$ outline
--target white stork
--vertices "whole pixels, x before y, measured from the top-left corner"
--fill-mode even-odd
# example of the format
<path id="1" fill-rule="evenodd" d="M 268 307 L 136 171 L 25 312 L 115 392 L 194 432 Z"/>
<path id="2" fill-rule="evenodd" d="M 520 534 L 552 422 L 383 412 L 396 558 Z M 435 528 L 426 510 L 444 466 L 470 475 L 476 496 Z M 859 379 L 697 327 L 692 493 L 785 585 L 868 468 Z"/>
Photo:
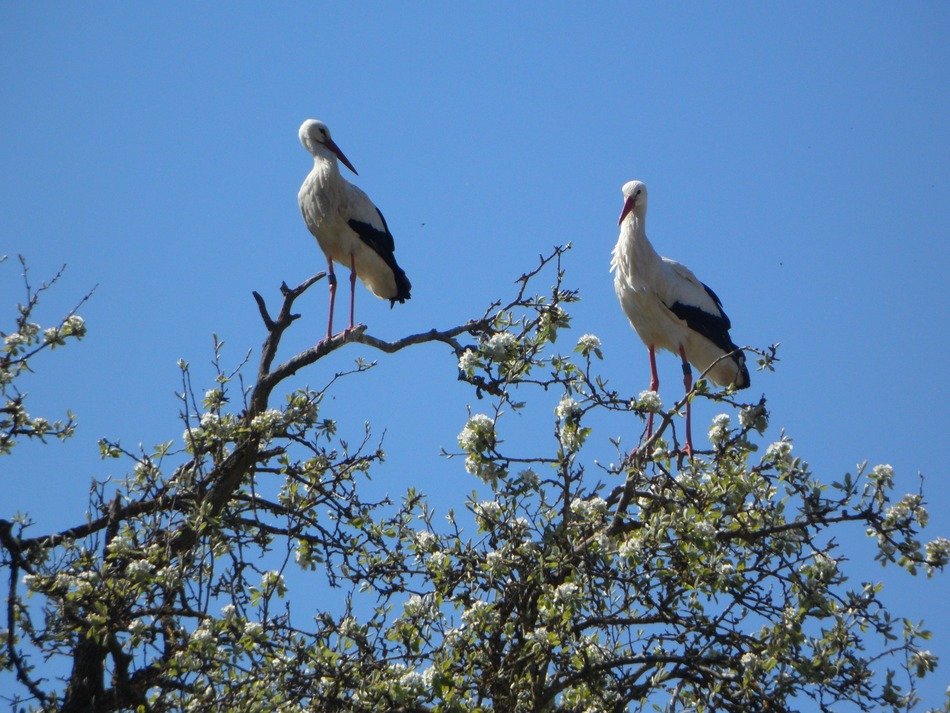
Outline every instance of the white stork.
<path id="1" fill-rule="evenodd" d="M 717 295 L 686 267 L 657 253 L 646 236 L 647 189 L 644 183 L 634 180 L 623 185 L 624 205 L 619 219 L 620 235 L 612 254 L 611 266 L 616 294 L 631 324 L 648 348 L 651 368 L 651 390 L 658 391 L 659 383 L 654 352 L 659 347 L 679 354 L 682 360 L 686 394 L 692 389 L 691 364 L 702 372 L 720 359 L 707 375 L 717 384 L 742 389 L 751 385 L 744 354 L 732 341 L 729 334 L 731 324 Z M 686 454 L 692 456 L 690 404 L 686 403 Z M 647 438 L 652 434 L 653 414 L 648 419 Z"/>
<path id="2" fill-rule="evenodd" d="M 326 340 L 331 338 L 336 289 L 337 283 L 333 265 L 334 261 L 350 267 L 351 300 L 348 333 L 354 326 L 355 281 L 358 276 L 369 290 L 379 298 L 401 303 L 410 298 L 411 283 L 396 261 L 394 255 L 394 240 L 382 214 L 365 193 L 342 177 L 337 158 L 355 174 L 356 170 L 330 136 L 329 128 L 322 121 L 307 119 L 298 130 L 301 144 L 314 156 L 314 166 L 302 184 L 297 198 L 306 224 L 327 258 L 330 304 Z"/>

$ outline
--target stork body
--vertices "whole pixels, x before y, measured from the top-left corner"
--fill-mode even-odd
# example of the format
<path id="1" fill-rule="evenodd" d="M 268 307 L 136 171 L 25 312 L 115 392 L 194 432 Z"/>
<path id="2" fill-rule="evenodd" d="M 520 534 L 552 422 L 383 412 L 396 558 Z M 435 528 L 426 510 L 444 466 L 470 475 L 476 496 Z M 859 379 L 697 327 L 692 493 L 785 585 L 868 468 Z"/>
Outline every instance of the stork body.
<path id="1" fill-rule="evenodd" d="M 411 283 L 396 261 L 394 239 L 381 212 L 363 191 L 350 183 L 341 175 L 338 160 L 355 173 L 355 169 L 332 139 L 326 124 L 309 118 L 300 126 L 299 137 L 304 147 L 313 155 L 314 165 L 298 192 L 298 201 L 306 225 L 316 239 L 328 262 L 330 297 L 327 339 L 333 336 L 332 324 L 337 283 L 333 263 L 337 262 L 349 267 L 351 292 L 349 330 L 354 327 L 355 283 L 357 276 L 375 296 L 390 300 L 391 306 L 410 298 Z"/>
<path id="2" fill-rule="evenodd" d="M 749 387 L 750 379 L 743 352 L 733 343 L 729 334 L 731 323 L 717 295 L 682 264 L 659 255 L 647 238 L 645 228 L 647 193 L 645 184 L 639 181 L 631 181 L 623 186 L 624 207 L 620 217 L 620 236 L 612 254 L 611 268 L 614 273 L 614 287 L 621 305 L 632 326 L 648 348 L 651 367 L 651 390 L 658 391 L 659 383 L 654 352 L 659 348 L 679 354 L 683 364 L 684 384 L 687 394 L 692 388 L 691 364 L 702 372 L 715 363 L 707 375 L 717 384 L 740 389 Z M 692 455 L 690 404 L 686 403 L 686 452 Z M 648 418 L 648 437 L 652 434 L 653 414 Z"/>

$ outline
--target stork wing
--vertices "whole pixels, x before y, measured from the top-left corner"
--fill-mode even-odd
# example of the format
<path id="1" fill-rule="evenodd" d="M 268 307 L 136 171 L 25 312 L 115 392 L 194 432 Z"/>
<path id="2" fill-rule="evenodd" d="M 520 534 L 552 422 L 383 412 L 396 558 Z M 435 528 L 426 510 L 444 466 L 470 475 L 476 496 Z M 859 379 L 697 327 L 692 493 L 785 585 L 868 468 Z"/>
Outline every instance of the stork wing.
<path id="1" fill-rule="evenodd" d="M 394 254 L 395 248 L 394 239 L 381 212 L 360 188 L 347 183 L 349 206 L 347 224 L 356 233 L 360 240 L 376 253 L 392 271 L 396 285 L 397 292 L 396 297 L 390 300 L 392 305 L 395 301 L 403 302 L 410 297 L 411 284 L 405 273 L 396 262 Z"/>
<path id="2" fill-rule="evenodd" d="M 668 288 L 663 296 L 664 303 L 676 317 L 686 322 L 690 329 L 704 336 L 725 352 L 729 352 L 735 349 L 728 332 L 731 327 L 731 322 L 722 307 L 722 302 L 713 290 L 699 280 L 691 270 L 679 263 L 663 257 L 664 266 L 669 270 L 668 274 L 671 279 L 666 281 Z"/>

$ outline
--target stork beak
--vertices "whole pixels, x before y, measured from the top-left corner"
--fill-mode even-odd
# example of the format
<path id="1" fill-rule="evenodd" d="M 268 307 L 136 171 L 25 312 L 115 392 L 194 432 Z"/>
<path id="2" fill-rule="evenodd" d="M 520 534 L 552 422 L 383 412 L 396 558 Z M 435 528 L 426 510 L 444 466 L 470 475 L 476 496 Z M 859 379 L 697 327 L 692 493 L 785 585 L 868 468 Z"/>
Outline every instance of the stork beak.
<path id="1" fill-rule="evenodd" d="M 635 196 L 630 196 L 625 200 L 622 211 L 617 224 L 621 224 L 626 216 L 634 209 L 635 205 Z"/>
<path id="2" fill-rule="evenodd" d="M 332 139 L 327 138 L 325 144 L 338 158 L 341 162 L 351 170 L 354 174 L 358 175 L 358 173 L 351 163 Z"/>

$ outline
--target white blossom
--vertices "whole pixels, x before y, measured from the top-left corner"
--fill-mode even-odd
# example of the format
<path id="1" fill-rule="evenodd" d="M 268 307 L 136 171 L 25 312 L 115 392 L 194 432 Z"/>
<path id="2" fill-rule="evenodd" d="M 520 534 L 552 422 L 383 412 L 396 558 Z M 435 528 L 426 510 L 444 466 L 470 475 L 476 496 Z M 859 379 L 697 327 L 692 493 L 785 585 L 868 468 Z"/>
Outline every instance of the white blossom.
<path id="1" fill-rule="evenodd" d="M 759 656 L 752 652 L 746 652 L 741 656 L 740 661 L 743 667 L 747 669 L 756 667 L 760 660 Z"/>
<path id="2" fill-rule="evenodd" d="M 494 422 L 490 417 L 484 414 L 476 414 L 471 416 L 463 429 L 458 436 L 459 445 L 466 453 L 479 453 L 494 446 L 495 439 Z"/>
<path id="3" fill-rule="evenodd" d="M 576 419 L 580 412 L 580 408 L 575 400 L 570 396 L 565 394 L 561 399 L 556 408 L 555 413 L 558 418 L 564 420 Z"/>
<path id="4" fill-rule="evenodd" d="M 601 341 L 596 335 L 588 333 L 581 336 L 578 340 L 576 348 L 576 351 L 587 357 L 593 351 L 597 356 L 602 358 L 600 353 L 601 347 Z"/>
<path id="5" fill-rule="evenodd" d="M 707 521 L 703 520 L 698 520 L 693 523 L 693 531 L 700 539 L 711 540 L 716 536 L 717 531 L 714 525 Z"/>
<path id="6" fill-rule="evenodd" d="M 125 574 L 128 579 L 132 581 L 146 581 L 155 569 L 154 565 L 146 560 L 137 559 L 129 562 L 126 566 Z"/>
<path id="7" fill-rule="evenodd" d="M 484 619 L 490 615 L 492 608 L 491 603 L 480 600 L 475 600 L 464 610 L 461 616 L 463 623 L 470 626 Z"/>
<path id="8" fill-rule="evenodd" d="M 423 530 L 415 532 L 415 542 L 418 548 L 423 551 L 430 551 L 436 547 L 438 543 L 438 539 L 435 534 L 427 530 Z"/>
<path id="9" fill-rule="evenodd" d="M 204 628 L 200 627 L 191 634 L 190 642 L 199 646 L 201 646 L 213 643 L 215 638 L 212 632 Z"/>
<path id="10" fill-rule="evenodd" d="M 721 443 L 727 439 L 729 434 L 729 428 L 730 416 L 724 413 L 715 416 L 708 434 L 710 440 L 713 444 L 717 444 Z"/>
<path id="11" fill-rule="evenodd" d="M 280 595 L 286 590 L 283 575 L 277 571 L 272 570 L 266 572 L 262 575 L 261 586 L 262 591 L 269 593 L 275 591 Z"/>
<path id="12" fill-rule="evenodd" d="M 894 470 L 892 466 L 888 464 L 881 464 L 875 466 L 868 475 L 870 481 L 879 487 L 885 488 L 893 486 L 894 480 Z"/>
<path id="13" fill-rule="evenodd" d="M 644 543 L 643 540 L 637 533 L 633 533 L 623 541 L 618 549 L 618 554 L 625 559 L 634 559 L 639 555 L 643 548 Z"/>
<path id="14" fill-rule="evenodd" d="M 480 359 L 478 353 L 471 349 L 466 349 L 463 353 L 459 360 L 458 366 L 459 370 L 467 374 L 471 374 L 474 370 L 480 366 Z"/>
<path id="15" fill-rule="evenodd" d="M 662 408 L 662 404 L 658 392 L 651 390 L 645 390 L 640 392 L 633 407 L 648 412 L 659 412 Z"/>
<path id="16" fill-rule="evenodd" d="M 257 433 L 263 436 L 268 437 L 274 435 L 275 431 L 282 425 L 283 419 L 283 413 L 275 409 L 268 409 L 256 415 L 251 422 L 251 428 Z"/>
<path id="17" fill-rule="evenodd" d="M 263 637 L 264 629 L 262 623 L 254 621 L 247 621 L 245 623 L 243 632 L 244 636 L 256 641 Z"/>
<path id="18" fill-rule="evenodd" d="M 6 352 L 13 354 L 17 353 L 21 348 L 21 347 L 27 343 L 27 338 L 19 332 L 14 332 L 4 337 L 4 347 Z"/>
<path id="19" fill-rule="evenodd" d="M 571 604 L 577 600 L 580 592 L 580 587 L 572 582 L 565 582 L 558 586 L 555 590 L 552 598 L 554 602 L 564 605 Z"/>
<path id="20" fill-rule="evenodd" d="M 482 501 L 473 505 L 473 511 L 481 527 L 486 530 L 491 528 L 493 524 L 497 522 L 500 517 L 502 510 L 501 504 L 496 501 Z"/>
<path id="21" fill-rule="evenodd" d="M 790 440 L 783 438 L 783 439 L 772 443 L 767 448 L 764 455 L 764 460 L 768 461 L 773 460 L 778 463 L 788 464 L 791 460 L 792 444 Z"/>
<path id="22" fill-rule="evenodd" d="M 432 615 L 436 609 L 435 598 L 430 594 L 422 595 L 412 594 L 404 605 L 404 614 L 409 617 Z"/>
<path id="23" fill-rule="evenodd" d="M 941 568 L 950 563 L 950 540 L 944 537 L 939 537 L 926 544 L 926 553 L 928 565 L 931 571 L 936 568 Z"/>
<path id="24" fill-rule="evenodd" d="M 71 315 L 64 321 L 62 331 L 67 336 L 75 336 L 79 338 L 83 337 L 86 333 L 86 328 L 83 318 L 78 315 Z"/>
<path id="25" fill-rule="evenodd" d="M 498 332 L 490 337 L 483 347 L 484 353 L 490 358 L 496 360 L 504 360 L 508 358 L 517 345 L 517 340 L 515 336 L 508 332 Z"/>
<path id="26" fill-rule="evenodd" d="M 607 506 L 606 501 L 599 497 L 595 497 L 587 499 L 576 499 L 571 502 L 570 506 L 571 512 L 580 519 L 587 521 L 599 520 L 607 511 Z"/>

